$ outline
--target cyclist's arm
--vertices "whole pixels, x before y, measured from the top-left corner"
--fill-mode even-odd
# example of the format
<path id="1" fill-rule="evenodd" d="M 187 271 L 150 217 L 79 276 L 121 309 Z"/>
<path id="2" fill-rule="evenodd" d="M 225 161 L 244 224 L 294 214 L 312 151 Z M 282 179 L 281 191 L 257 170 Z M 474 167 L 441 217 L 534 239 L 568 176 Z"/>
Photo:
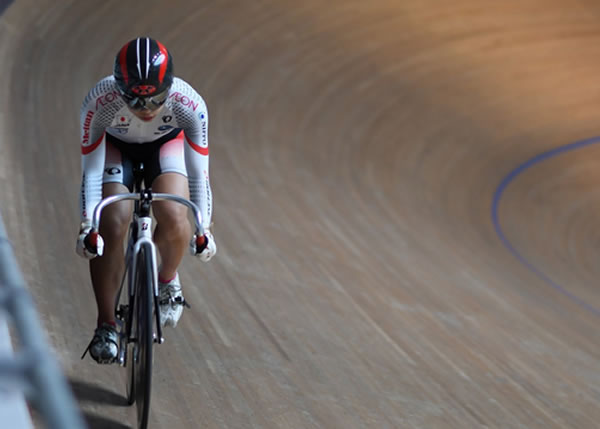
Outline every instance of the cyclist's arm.
<path id="1" fill-rule="evenodd" d="M 200 110 L 195 116 L 195 122 L 194 126 L 188 129 L 184 128 L 186 142 L 184 151 L 185 155 L 185 160 L 188 177 L 191 200 L 200 208 L 204 228 L 210 228 L 212 213 L 212 195 L 209 177 L 209 159 L 208 136 L 208 115 L 203 101 L 200 105 Z"/>
<path id="2" fill-rule="evenodd" d="M 80 120 L 82 165 L 82 182 L 79 201 L 81 222 L 90 221 L 93 215 L 93 210 L 102 198 L 102 187 L 105 157 L 105 130 L 110 124 L 114 115 L 115 108 L 111 102 L 118 98 L 118 93 L 112 76 L 107 76 L 99 81 L 88 93 L 82 104 Z"/>
<path id="3" fill-rule="evenodd" d="M 102 199 L 102 186 L 105 157 L 105 140 L 103 134 L 98 144 L 90 153 L 85 153 L 85 146 L 82 146 L 82 180 L 80 197 L 79 201 L 80 205 L 80 214 L 82 222 L 91 222 L 93 211 L 96 206 Z"/>
<path id="4" fill-rule="evenodd" d="M 79 202 L 81 222 L 90 222 L 92 217 L 94 208 L 100 201 L 102 197 L 102 186 L 105 157 L 105 144 L 104 129 L 98 126 L 95 120 L 97 113 L 93 107 L 84 103 L 81 114 L 81 153 L 82 179 Z"/>

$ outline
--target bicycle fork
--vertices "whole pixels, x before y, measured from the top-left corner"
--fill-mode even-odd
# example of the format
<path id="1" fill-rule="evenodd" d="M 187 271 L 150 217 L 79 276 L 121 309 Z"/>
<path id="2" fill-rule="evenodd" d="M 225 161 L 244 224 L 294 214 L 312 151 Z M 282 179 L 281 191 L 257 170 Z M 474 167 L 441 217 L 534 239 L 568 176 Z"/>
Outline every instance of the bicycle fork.
<path id="1" fill-rule="evenodd" d="M 155 244 L 152 240 L 152 218 L 149 216 L 141 216 L 136 218 L 138 236 L 133 249 L 133 255 L 138 255 L 142 248 L 150 254 L 153 266 L 152 273 L 152 292 L 153 296 L 156 326 L 156 331 L 154 335 L 154 342 L 161 344 L 165 341 L 162 335 L 162 329 L 160 323 L 159 296 L 158 281 L 157 253 Z M 131 277 L 137 270 L 137 257 L 132 258 L 132 268 L 130 272 Z M 129 290 L 130 298 L 134 293 L 134 283 L 132 280 L 129 284 Z"/>
<path id="2" fill-rule="evenodd" d="M 153 266 L 152 273 L 152 291 L 154 306 L 156 325 L 156 330 L 153 336 L 156 343 L 162 344 L 164 340 L 160 323 L 158 277 L 156 247 L 152 240 L 152 218 L 149 216 L 140 216 L 134 215 L 134 221 L 136 224 L 135 232 L 136 237 L 131 237 L 127 249 L 126 260 L 131 261 L 126 273 L 127 277 L 129 303 L 133 302 L 132 298 L 135 293 L 135 281 L 134 276 L 137 271 L 137 256 L 142 249 L 150 254 Z M 118 362 L 122 366 L 126 366 L 127 345 L 132 341 L 137 341 L 137 339 L 131 335 L 134 309 L 127 304 L 125 312 L 122 305 L 119 309 L 119 317 L 125 324 L 128 328 L 128 332 L 121 333 Z"/>

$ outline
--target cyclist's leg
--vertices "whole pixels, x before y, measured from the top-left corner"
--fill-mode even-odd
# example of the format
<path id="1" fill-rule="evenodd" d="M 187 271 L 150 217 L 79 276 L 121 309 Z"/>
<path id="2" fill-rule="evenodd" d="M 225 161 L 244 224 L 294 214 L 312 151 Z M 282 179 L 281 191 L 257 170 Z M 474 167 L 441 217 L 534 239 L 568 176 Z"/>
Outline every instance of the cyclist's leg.
<path id="1" fill-rule="evenodd" d="M 122 201 L 110 205 L 103 210 L 99 231 L 105 242 L 104 252 L 103 256 L 95 258 L 90 261 L 90 272 L 98 309 L 98 324 L 115 322 L 114 310 L 116 295 L 120 285 L 124 267 L 124 255 L 123 244 L 127 231 L 132 211 L 132 201 Z M 116 183 L 108 183 L 103 185 L 103 197 L 129 192 L 126 186 Z"/>
<path id="2" fill-rule="evenodd" d="M 154 203 L 153 212 L 157 222 L 154 238 L 161 256 L 161 267 L 160 278 L 167 281 L 175 277 L 177 268 L 182 260 L 191 238 L 191 228 L 187 216 L 187 208 L 179 203 L 164 201 Z M 170 193 L 189 198 L 189 194 L 187 178 L 177 173 L 163 173 L 153 181 L 153 191 Z"/>
<path id="3" fill-rule="evenodd" d="M 124 255 L 123 244 L 128 228 L 133 208 L 133 201 L 122 201 L 108 206 L 103 210 L 99 231 L 105 242 L 104 255 L 90 260 L 90 272 L 98 309 L 98 327 L 103 323 L 114 324 L 115 320 L 114 310 L 116 295 L 120 285 L 124 267 Z M 119 150 L 107 141 L 106 152 L 106 164 L 103 188 L 103 197 L 129 192 L 128 186 L 131 186 L 131 162 L 122 156 Z"/>
<path id="4" fill-rule="evenodd" d="M 177 203 L 165 201 L 153 203 L 153 213 L 157 221 L 157 226 L 154 233 L 154 239 L 161 257 L 161 268 L 160 277 L 164 282 L 174 278 L 187 248 L 192 233 L 190 224 L 187 216 L 188 212 L 186 207 Z M 189 190 L 185 167 L 183 144 L 183 133 L 180 133 L 177 137 L 164 143 L 149 163 L 147 172 L 150 176 L 153 191 L 175 194 L 189 199 Z"/>

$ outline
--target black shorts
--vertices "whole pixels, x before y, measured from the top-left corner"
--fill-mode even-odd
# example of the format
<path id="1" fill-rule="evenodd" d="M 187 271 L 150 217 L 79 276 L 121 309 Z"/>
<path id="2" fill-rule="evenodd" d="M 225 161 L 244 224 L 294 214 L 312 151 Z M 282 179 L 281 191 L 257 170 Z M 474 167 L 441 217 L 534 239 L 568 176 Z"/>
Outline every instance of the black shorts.
<path id="1" fill-rule="evenodd" d="M 151 187 L 154 179 L 164 172 L 175 172 L 187 176 L 184 154 L 184 140 L 183 131 L 176 129 L 157 140 L 146 143 L 131 143 L 125 142 L 110 134 L 106 133 L 106 153 L 103 183 L 123 183 L 132 193 L 134 183 L 133 170 L 134 166 L 140 163 L 144 163 L 144 182 L 146 187 Z"/>

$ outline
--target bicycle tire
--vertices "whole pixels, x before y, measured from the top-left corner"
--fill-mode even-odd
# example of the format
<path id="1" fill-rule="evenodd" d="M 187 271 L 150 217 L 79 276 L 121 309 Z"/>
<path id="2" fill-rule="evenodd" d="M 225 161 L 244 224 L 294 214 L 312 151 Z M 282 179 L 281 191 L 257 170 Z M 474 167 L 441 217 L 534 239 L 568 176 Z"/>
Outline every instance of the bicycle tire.
<path id="1" fill-rule="evenodd" d="M 136 315 L 138 320 L 136 324 L 138 351 L 134 364 L 135 368 L 135 400 L 137 409 L 138 429 L 146 429 L 150 412 L 150 402 L 152 390 L 152 367 L 153 357 L 152 348 L 154 344 L 154 326 L 152 322 L 154 294 L 152 284 L 153 275 L 152 256 L 146 247 L 142 246 L 139 255 L 136 286 L 137 306 Z"/>
<path id="2" fill-rule="evenodd" d="M 136 317 L 135 293 L 131 297 L 129 291 L 133 289 L 135 292 L 135 273 L 130 273 L 133 251 L 133 242 L 137 234 L 137 228 L 134 220 L 130 226 L 126 257 L 126 269 L 123 277 L 127 279 L 127 287 L 122 287 L 120 292 L 125 294 L 124 300 L 128 303 L 127 308 L 127 313 L 123 316 L 124 330 L 126 341 L 125 366 L 127 370 L 127 381 L 126 386 L 127 398 L 127 402 L 130 406 L 135 403 L 136 389 L 135 368 L 132 362 L 136 359 L 137 351 L 137 341 L 130 341 L 137 336 L 135 325 Z"/>
<path id="3" fill-rule="evenodd" d="M 128 340 L 127 345 L 127 349 L 125 357 L 126 361 L 125 363 L 127 370 L 127 383 L 126 387 L 127 395 L 127 401 L 128 405 L 132 405 L 135 403 L 136 389 L 135 367 L 133 363 L 135 361 L 137 354 L 137 342 L 128 341 L 136 334 L 133 328 L 134 324 L 137 319 L 135 316 L 135 295 L 129 299 L 128 312 L 126 319 L 126 323 L 125 334 Z"/>

